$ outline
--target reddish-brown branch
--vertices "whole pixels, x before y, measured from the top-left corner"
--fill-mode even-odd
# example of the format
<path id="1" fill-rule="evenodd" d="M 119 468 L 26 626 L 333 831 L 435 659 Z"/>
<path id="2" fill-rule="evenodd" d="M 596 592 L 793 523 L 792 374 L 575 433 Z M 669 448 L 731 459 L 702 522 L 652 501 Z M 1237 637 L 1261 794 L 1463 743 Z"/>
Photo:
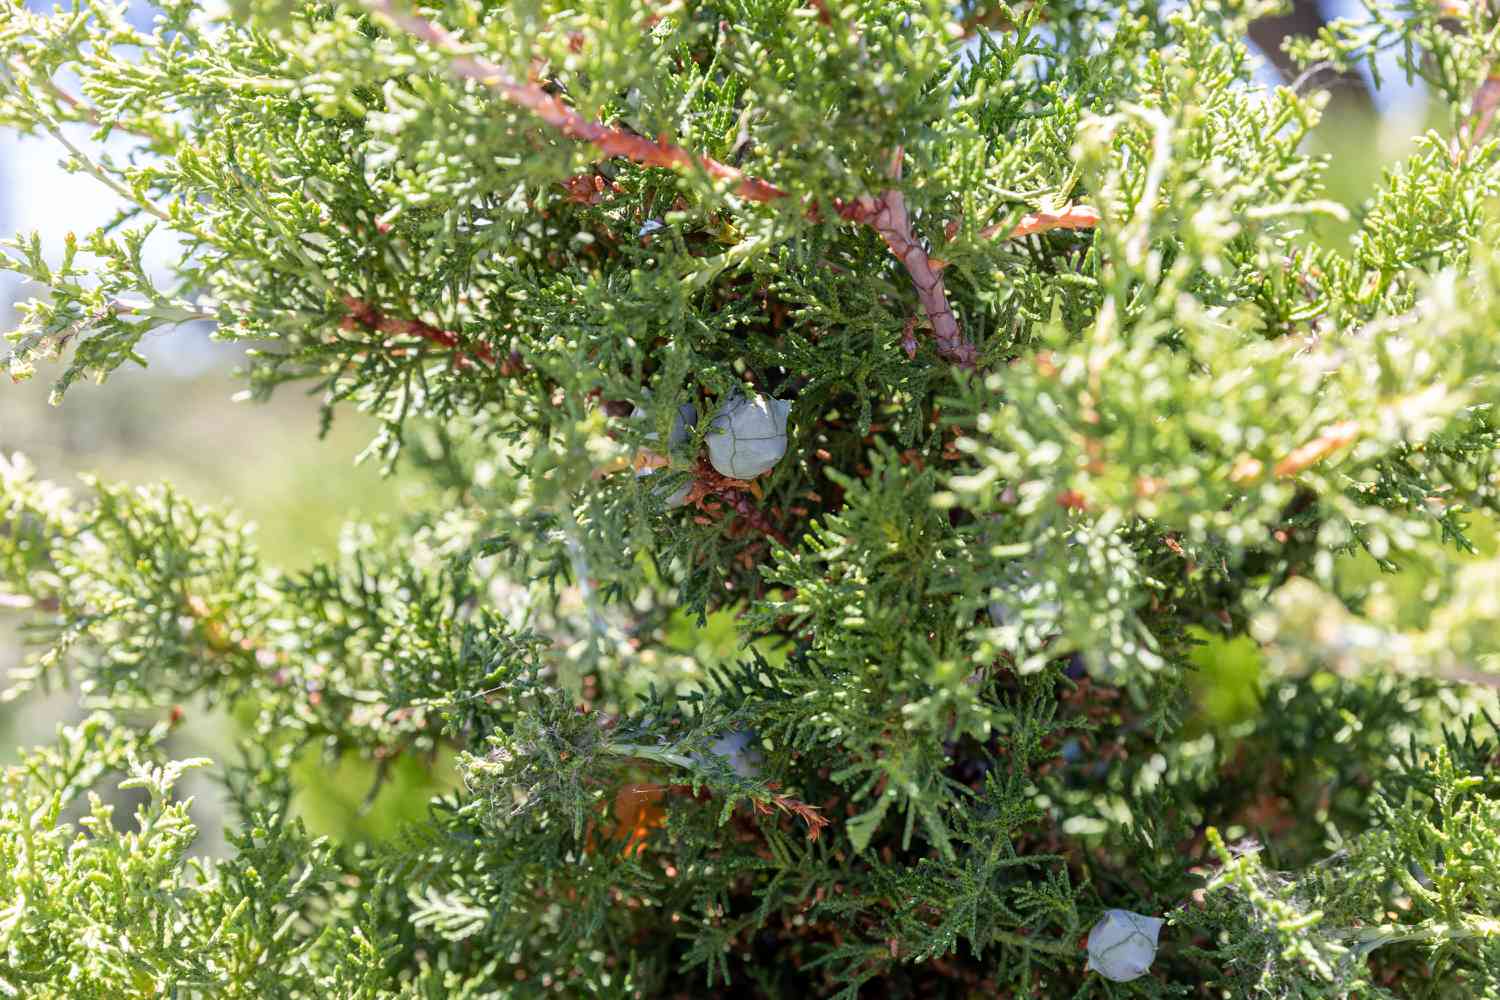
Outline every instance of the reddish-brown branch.
<path id="1" fill-rule="evenodd" d="M 1275 465 L 1273 472 L 1278 477 L 1293 476 L 1319 462 L 1330 455 L 1356 441 L 1360 433 L 1360 427 L 1357 421 L 1342 422 L 1325 427 L 1318 436 L 1295 449 Z"/>
<path id="2" fill-rule="evenodd" d="M 907 268 L 932 328 L 940 355 L 965 369 L 972 369 L 977 361 L 977 350 L 964 336 L 948 301 L 941 271 L 946 264 L 931 258 L 915 238 L 902 192 L 892 189 L 877 198 L 867 196 L 836 206 L 841 217 L 868 225 L 881 235 L 895 256 Z M 1059 212 L 1038 212 L 1026 214 L 1015 226 L 993 225 L 980 230 L 980 236 L 987 240 L 1005 232 L 1007 238 L 1018 238 L 1059 229 L 1087 229 L 1099 224 L 1100 216 L 1097 210 L 1088 205 L 1072 205 Z M 909 328 L 902 339 L 909 356 L 914 355 Z"/>
<path id="3" fill-rule="evenodd" d="M 48 79 L 43 82 L 44 88 L 57 100 L 79 114 L 88 123 L 97 126 L 101 124 L 101 119 L 97 111 L 81 102 L 81 101 Z"/>
<path id="4" fill-rule="evenodd" d="M 1500 104 L 1500 76 L 1490 75 L 1476 92 L 1471 103 L 1468 125 L 1465 130 L 1465 138 L 1468 144 L 1475 145 L 1482 141 Z"/>
<path id="5" fill-rule="evenodd" d="M 385 17 L 405 31 L 447 55 L 455 75 L 482 83 L 516 106 L 524 108 L 569 138 L 591 143 L 607 156 L 621 156 L 643 165 L 674 169 L 697 167 L 718 180 L 731 182 L 736 193 L 748 200 L 765 204 L 787 196 L 783 189 L 706 155 L 692 153 L 662 137 L 655 141 L 587 118 L 538 85 L 517 80 L 495 63 L 467 54 L 451 34 L 431 21 L 399 9 L 393 0 L 363 0 L 367 8 Z M 940 271 L 914 236 L 902 191 L 894 190 L 836 205 L 842 218 L 867 224 L 876 230 L 910 273 L 941 355 L 964 368 L 974 368 L 978 353 L 963 335 L 947 299 Z M 1059 213 L 1034 213 L 1009 231 L 1012 238 L 1059 228 L 1085 228 L 1098 222 L 1098 213 L 1086 206 L 1076 206 Z M 999 226 L 981 231 L 986 238 L 1000 234 Z M 576 198 L 584 193 L 570 186 L 569 195 Z M 893 175 L 899 177 L 899 153 Z"/>
<path id="6" fill-rule="evenodd" d="M 835 204 L 841 217 L 868 225 L 879 234 L 910 275 L 933 332 L 939 354 L 965 369 L 972 369 L 977 361 L 977 351 L 962 333 L 949 303 L 941 274 L 914 236 L 903 193 L 892 188 L 878 197 L 863 196 L 852 202 L 840 202 Z"/>
<path id="7" fill-rule="evenodd" d="M 481 83 L 500 94 L 506 101 L 528 110 L 569 138 L 591 143 L 608 156 L 622 156 L 643 165 L 677 169 L 696 165 L 716 179 L 733 182 L 738 193 L 751 201 L 768 202 L 786 195 L 779 188 L 705 155 L 695 155 L 664 140 L 655 141 L 588 119 L 537 85 L 519 82 L 497 64 L 463 53 L 460 43 L 445 29 L 419 16 L 401 11 L 392 0 L 365 0 L 367 8 L 382 14 L 409 33 L 450 56 L 452 69 L 458 75 Z"/>
<path id="8" fill-rule="evenodd" d="M 1071 205 L 1056 213 L 1041 211 L 1024 215 L 1015 226 L 1008 229 L 1000 223 L 980 230 L 981 239 L 990 239 L 1005 233 L 1006 237 L 1013 239 L 1060 229 L 1076 230 L 1094 228 L 1102 218 L 1096 209 L 1087 205 Z"/>
<path id="9" fill-rule="evenodd" d="M 734 490 L 726 490 L 719 493 L 721 498 L 756 531 L 775 540 L 784 547 L 790 547 L 789 539 L 775 524 L 766 512 L 756 506 L 745 492 Z"/>
<path id="10" fill-rule="evenodd" d="M 463 365 L 477 360 L 493 366 L 496 360 L 492 349 L 480 342 L 469 349 L 462 349 L 459 335 L 419 320 L 402 319 L 385 315 L 371 304 L 350 295 L 343 300 L 349 311 L 341 326 L 347 330 L 362 328 L 390 335 L 415 337 L 456 352 L 454 357 Z M 514 354 L 499 365 L 500 373 L 506 375 L 515 374 L 520 361 Z"/>
<path id="11" fill-rule="evenodd" d="M 53 82 L 50 78 L 42 77 L 39 82 L 41 86 L 59 102 L 78 115 L 81 122 L 100 128 L 106 125 L 113 131 L 128 133 L 147 139 L 157 138 L 150 133 L 113 121 L 107 123 L 96 109 L 86 104 Z"/>

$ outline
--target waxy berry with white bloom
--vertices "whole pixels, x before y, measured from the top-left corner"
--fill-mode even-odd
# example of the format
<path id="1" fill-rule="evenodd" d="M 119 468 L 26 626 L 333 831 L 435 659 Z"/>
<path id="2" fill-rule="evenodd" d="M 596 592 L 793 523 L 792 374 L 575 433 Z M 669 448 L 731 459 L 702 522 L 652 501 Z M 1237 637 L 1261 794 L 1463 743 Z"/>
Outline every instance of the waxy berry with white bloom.
<path id="1" fill-rule="evenodd" d="M 748 778 L 760 776 L 764 756 L 754 747 L 758 737 L 754 731 L 747 729 L 735 729 L 719 737 L 710 747 L 710 754 L 726 759 L 732 769 L 739 775 Z M 693 754 L 694 759 L 701 759 L 699 755 Z"/>
<path id="2" fill-rule="evenodd" d="M 1138 978 L 1148 971 L 1155 957 L 1158 938 L 1164 920 L 1121 909 L 1109 909 L 1090 931 L 1087 944 L 1089 957 L 1088 968 L 1113 981 L 1128 982 Z"/>
<path id="3" fill-rule="evenodd" d="M 751 397 L 732 395 L 713 420 L 706 440 L 712 465 L 720 474 L 732 479 L 749 480 L 769 470 L 784 456 L 787 446 L 786 426 L 791 402 L 758 395 Z"/>

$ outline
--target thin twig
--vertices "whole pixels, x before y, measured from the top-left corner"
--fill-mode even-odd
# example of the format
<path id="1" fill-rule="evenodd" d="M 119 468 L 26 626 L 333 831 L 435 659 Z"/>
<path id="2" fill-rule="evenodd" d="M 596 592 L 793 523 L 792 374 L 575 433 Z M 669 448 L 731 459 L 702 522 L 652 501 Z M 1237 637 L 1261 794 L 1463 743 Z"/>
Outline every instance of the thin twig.
<path id="1" fill-rule="evenodd" d="M 1471 103 L 1468 122 L 1464 129 L 1466 143 L 1471 146 L 1479 144 L 1483 139 L 1500 104 L 1500 76 L 1490 75 L 1476 91 Z"/>
<path id="2" fill-rule="evenodd" d="M 1004 233 L 1009 240 L 1060 229 L 1077 230 L 1094 228 L 1100 221 L 1101 217 L 1097 209 L 1087 205 L 1079 204 L 1068 206 L 1058 212 L 1039 211 L 1022 216 L 1018 223 L 1008 229 L 1001 223 L 982 228 L 979 234 L 982 239 L 991 239 Z"/>
<path id="3" fill-rule="evenodd" d="M 123 132 L 147 139 L 158 138 L 147 132 L 111 121 L 106 121 L 97 109 L 84 103 L 49 79 L 43 78 L 39 80 L 40 86 L 61 103 L 77 114 L 82 122 L 98 128 L 107 127 L 113 131 Z"/>
<path id="4" fill-rule="evenodd" d="M 362 0 L 367 8 L 384 16 L 404 30 L 452 58 L 451 67 L 455 74 L 484 84 L 515 105 L 525 108 L 567 137 L 592 143 L 608 156 L 622 156 L 644 165 L 677 169 L 697 165 L 717 180 L 733 181 L 737 192 L 750 201 L 769 202 L 785 196 L 787 192 L 705 155 L 695 155 L 662 139 L 656 142 L 588 119 L 537 85 L 520 83 L 495 63 L 463 53 L 461 44 L 446 30 L 425 18 L 398 10 L 392 0 Z"/>
<path id="5" fill-rule="evenodd" d="M 218 319 L 215 314 L 197 309 L 189 309 L 178 307 L 168 307 L 172 310 L 166 313 L 159 311 L 159 307 L 149 302 L 125 299 L 114 299 L 107 306 L 108 310 L 118 315 L 157 315 L 178 322 L 211 321 Z"/>
<path id="6" fill-rule="evenodd" d="M 170 225 L 181 227 L 171 215 L 148 200 L 138 195 L 108 173 L 91 158 L 64 136 L 60 129 L 47 126 L 47 131 L 60 143 L 72 153 L 85 171 L 123 198 Z M 188 231 L 198 235 L 192 228 L 186 227 Z"/>
<path id="7" fill-rule="evenodd" d="M 369 814 L 389 776 L 390 769 L 395 757 L 390 754 L 379 758 L 376 771 L 371 784 L 356 812 L 356 816 L 363 817 Z"/>
<path id="8" fill-rule="evenodd" d="M 1357 421 L 1350 420 L 1324 427 L 1317 437 L 1299 446 L 1278 462 L 1272 470 L 1277 477 L 1293 476 L 1318 463 L 1328 456 L 1354 442 L 1359 437 L 1360 427 Z"/>
<path id="9" fill-rule="evenodd" d="M 57 100 L 76 112 L 87 122 L 96 126 L 102 124 L 100 116 L 96 110 L 84 104 L 78 99 L 55 84 L 52 80 L 44 78 L 40 81 L 42 87 Z"/>
<path id="10" fill-rule="evenodd" d="M 359 326 L 385 334 L 414 336 L 457 352 L 456 356 L 464 363 L 476 359 L 492 365 L 495 360 L 493 351 L 483 343 L 476 344 L 467 352 L 460 349 L 461 340 L 457 334 L 438 328 L 419 320 L 399 319 L 385 315 L 372 305 L 356 297 L 346 297 L 344 303 L 350 312 L 343 322 L 344 329 L 352 329 Z"/>
<path id="11" fill-rule="evenodd" d="M 1079 954 L 1081 949 L 1074 943 L 1046 938 L 1029 936 L 1002 930 L 991 931 L 991 940 L 1023 949 L 1043 952 L 1066 957 Z"/>
<path id="12" fill-rule="evenodd" d="M 167 304 L 163 305 L 142 301 L 116 298 L 77 320 L 55 337 L 50 346 L 52 351 L 59 354 L 77 337 L 92 326 L 102 323 L 111 316 L 150 316 L 173 323 L 185 323 L 197 321 L 213 321 L 217 319 L 214 314 L 197 309 L 190 304 L 180 305 Z M 0 358 L 0 363 L 8 362 L 22 347 Z"/>

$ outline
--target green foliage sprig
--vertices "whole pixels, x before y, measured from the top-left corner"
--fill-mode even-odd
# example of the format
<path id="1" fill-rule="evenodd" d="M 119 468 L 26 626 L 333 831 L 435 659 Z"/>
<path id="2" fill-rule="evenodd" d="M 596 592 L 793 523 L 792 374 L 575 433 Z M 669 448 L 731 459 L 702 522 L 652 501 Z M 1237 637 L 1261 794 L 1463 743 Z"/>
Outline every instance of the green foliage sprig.
<path id="1" fill-rule="evenodd" d="M 0 814 L 0 991 L 23 996 L 421 997 L 743 995 L 1455 997 L 1500 996 L 1500 836 L 1492 707 L 1494 569 L 1475 524 L 1496 511 L 1497 154 L 1491 8 L 1374 4 L 1364 25 L 1340 23 L 1301 52 L 1349 66 L 1391 46 L 1452 110 L 1452 128 L 1426 133 L 1353 215 L 1324 191 L 1325 161 L 1305 152 L 1323 98 L 1254 86 L 1244 29 L 1266 4 L 949 4 L 926 0 L 419 4 L 240 0 L 228 19 L 168 1 L 148 32 L 92 0 L 46 14 L 0 0 L 0 124 L 63 144 L 68 163 L 120 197 L 120 217 L 83 237 L 18 236 L 3 263 L 32 283 L 7 363 L 15 378 L 60 360 L 55 395 L 140 359 L 142 336 L 193 321 L 246 345 L 252 396 L 293 382 L 380 419 L 369 455 L 421 469 L 428 484 L 398 521 L 348 526 L 337 557 L 292 571 L 265 564 L 248 525 L 163 488 L 55 487 L 19 459 L 0 459 L 0 607 L 20 612 L 31 651 L 14 691 L 69 682 L 95 714 L 6 771 Z M 451 772 L 453 787 L 390 841 L 316 839 L 292 815 L 306 760 L 368 762 L 377 796 L 397 760 Z M 226 858 L 194 858 L 192 817 L 166 742 L 184 712 L 227 711 L 246 738 L 220 775 L 234 813 Z M 1237 638 L 1264 652 L 1258 717 L 1215 728 L 1194 704 L 1196 658 Z M 750 396 L 787 404 L 786 450 L 751 481 L 715 469 L 706 442 Z M 1124 983 L 1089 970 L 1088 928 L 1120 908 L 1168 920 L 1148 972 Z M 1365 570 L 1424 572 L 1421 607 L 1401 607 Z M 147 796 L 131 822 L 90 794 L 110 783 Z M 166 274 L 144 267 L 148 246 L 175 240 Z M 1354 225 L 1347 247 L 1317 241 L 1328 220 Z"/>

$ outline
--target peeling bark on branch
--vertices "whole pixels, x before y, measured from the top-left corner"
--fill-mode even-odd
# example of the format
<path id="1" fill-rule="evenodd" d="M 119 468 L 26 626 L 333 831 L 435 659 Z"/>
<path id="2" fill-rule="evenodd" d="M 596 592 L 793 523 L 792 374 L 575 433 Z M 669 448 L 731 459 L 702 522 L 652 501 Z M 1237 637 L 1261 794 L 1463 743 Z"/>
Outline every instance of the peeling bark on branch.
<path id="1" fill-rule="evenodd" d="M 965 369 L 973 369 L 977 361 L 977 351 L 962 333 L 948 301 L 942 277 L 924 249 L 915 239 L 902 191 L 891 189 L 876 198 L 864 196 L 853 202 L 838 204 L 840 217 L 868 225 L 879 234 L 910 274 L 920 301 L 932 327 L 938 351 L 945 358 Z"/>

